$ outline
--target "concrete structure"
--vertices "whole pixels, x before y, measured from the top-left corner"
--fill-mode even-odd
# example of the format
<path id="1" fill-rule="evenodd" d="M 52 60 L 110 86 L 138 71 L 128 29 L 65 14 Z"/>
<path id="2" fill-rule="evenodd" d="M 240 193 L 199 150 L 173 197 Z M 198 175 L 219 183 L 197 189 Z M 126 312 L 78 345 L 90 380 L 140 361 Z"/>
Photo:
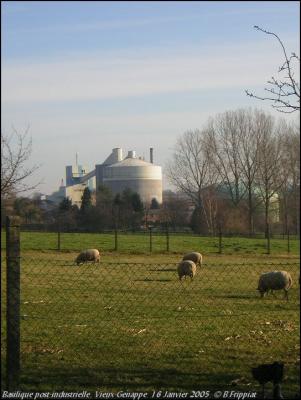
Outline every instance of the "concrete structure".
<path id="1" fill-rule="evenodd" d="M 84 189 L 87 187 L 91 190 L 91 192 L 95 191 L 95 176 L 87 177 L 87 167 L 81 165 L 75 164 L 77 165 L 72 165 L 66 166 L 66 184 L 64 187 L 63 179 L 58 191 L 46 196 L 46 200 L 52 201 L 53 203 L 58 204 L 65 198 L 67 197 L 73 202 L 71 203 L 80 207 L 81 203 L 81 199 L 83 194 Z"/>
<path id="2" fill-rule="evenodd" d="M 91 191 L 95 190 L 95 178 L 93 173 L 91 177 L 88 176 L 88 170 L 86 166 L 78 165 L 74 165 L 70 166 L 66 166 L 66 187 L 69 187 L 77 185 L 83 185 L 88 187 Z"/>
<path id="3" fill-rule="evenodd" d="M 143 203 L 150 204 L 153 198 L 162 204 L 162 174 L 161 167 L 153 164 L 153 148 L 150 149 L 150 162 L 147 162 L 140 157 L 137 157 L 135 151 L 129 151 L 127 157 L 123 158 L 123 152 L 121 148 L 114 148 L 111 153 L 102 164 L 95 165 L 95 169 L 89 172 L 86 167 L 80 165 L 70 166 L 66 166 L 66 186 L 61 185 L 58 192 L 53 193 L 51 196 L 47 196 L 48 199 L 59 203 L 65 197 L 69 197 L 73 204 L 81 205 L 81 197 L 86 186 L 93 192 L 101 185 L 104 185 L 110 188 L 113 194 L 121 193 L 124 189 L 128 188 L 139 194 Z"/>
<path id="4" fill-rule="evenodd" d="M 97 180 L 95 184 L 101 183 L 109 187 L 115 195 L 116 194 L 122 192 L 125 188 L 130 188 L 133 192 L 137 192 L 140 196 L 143 203 L 150 204 L 154 197 L 159 203 L 162 203 L 162 174 L 161 167 L 145 161 L 140 158 L 137 158 L 134 151 L 129 151 L 126 158 L 103 168 L 103 175 L 101 180 Z"/>
<path id="5" fill-rule="evenodd" d="M 85 184 L 73 184 L 75 185 L 67 186 L 60 186 L 58 191 L 55 192 L 50 195 L 46 195 L 46 200 L 50 201 L 56 204 L 59 204 L 63 199 L 67 197 L 71 200 L 73 205 L 74 204 L 80 207 L 81 205 L 81 200 L 83 193 L 84 190 L 86 186 Z"/>

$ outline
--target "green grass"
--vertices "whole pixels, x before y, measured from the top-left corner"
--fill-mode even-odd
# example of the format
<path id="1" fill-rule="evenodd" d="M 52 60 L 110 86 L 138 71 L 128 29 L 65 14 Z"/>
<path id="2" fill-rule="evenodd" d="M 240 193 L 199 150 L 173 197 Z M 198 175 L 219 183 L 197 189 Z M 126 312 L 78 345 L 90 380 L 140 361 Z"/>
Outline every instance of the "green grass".
<path id="1" fill-rule="evenodd" d="M 62 390 L 68 391 L 97 390 L 113 392 L 163 390 L 178 391 L 230 389 L 247 391 L 260 389 L 251 377 L 250 368 L 261 363 L 280 361 L 285 362 L 285 378 L 283 389 L 285 397 L 293 398 L 299 394 L 299 290 L 297 282 L 299 271 L 298 258 L 293 256 L 289 258 L 247 254 L 235 255 L 207 255 L 193 282 L 188 279 L 181 284 L 178 280 L 176 270 L 179 254 L 130 254 L 105 252 L 100 265 L 88 265 L 74 266 L 73 261 L 77 252 L 67 253 L 27 251 L 23 253 L 21 265 L 22 272 L 21 325 L 21 390 L 35 391 Z M 285 269 L 292 274 L 294 284 L 289 293 L 289 302 L 283 300 L 283 293 L 277 292 L 261 300 L 256 290 L 258 277 L 262 271 Z M 5 274 L 2 274 L 3 320 L 2 328 L 5 333 Z M 188 244 L 179 243 L 181 249 L 187 248 Z M 75 247 L 81 244 L 85 247 L 83 243 L 73 242 Z"/>
<path id="2" fill-rule="evenodd" d="M 115 246 L 114 234 L 71 233 L 61 233 L 61 251 L 78 251 L 87 248 L 97 248 L 105 252 L 114 250 Z M 218 238 L 171 234 L 169 240 L 169 248 L 170 252 L 182 253 L 194 249 L 199 249 L 205 254 L 215 254 L 219 252 L 218 242 Z M 222 252 L 229 255 L 234 254 L 248 254 L 253 255 L 262 254 L 266 254 L 266 240 L 262 238 L 256 238 L 252 239 L 248 238 L 229 237 L 222 239 Z M 58 233 L 33 232 L 21 232 L 21 250 L 57 250 Z M 150 240 L 148 234 L 118 234 L 118 252 L 125 253 L 139 254 L 148 253 L 150 249 Z M 166 251 L 166 237 L 163 235 L 154 234 L 152 238 L 152 249 L 153 253 L 162 253 Z M 287 240 L 279 239 L 271 239 L 271 253 L 275 255 L 283 254 L 287 255 Z M 290 244 L 290 254 L 295 255 L 300 254 L 299 241 L 295 239 L 291 239 Z M 1 248 L 5 250 L 5 235 L 2 231 L 1 242 Z"/>

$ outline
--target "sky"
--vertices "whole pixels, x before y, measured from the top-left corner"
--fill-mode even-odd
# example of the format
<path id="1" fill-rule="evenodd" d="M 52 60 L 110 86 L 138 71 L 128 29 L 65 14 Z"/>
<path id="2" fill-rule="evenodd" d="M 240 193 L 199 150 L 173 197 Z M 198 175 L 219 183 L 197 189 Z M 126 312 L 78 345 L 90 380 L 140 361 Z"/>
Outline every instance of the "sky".
<path id="1" fill-rule="evenodd" d="M 157 1 L 98 1 L 34 1 L 1 1 L 2 61 L 1 65 L 2 133 L 9 135 L 15 129 L 22 134 L 28 127 L 33 146 L 30 164 L 40 164 L 39 170 L 28 180 L 29 185 L 42 181 L 37 190 L 45 195 L 57 190 L 65 173 L 65 166 L 75 164 L 76 152 L 80 163 L 91 169 L 104 161 L 115 147 L 121 147 L 125 154 L 131 149 L 149 161 L 149 148 L 154 147 L 154 163 L 163 167 L 163 189 L 173 188 L 164 175 L 164 167 L 171 157 L 177 139 L 187 130 L 201 129 L 209 117 L 230 110 L 248 107 L 259 108 L 274 115 L 292 121 L 298 118 L 295 114 L 281 115 L 271 108 L 270 104 L 246 96 L 245 88 L 261 96 L 268 80 L 277 73 L 282 60 L 281 48 L 275 38 L 254 29 L 254 24 L 278 34 L 285 45 L 288 53 L 299 51 L 300 5 L 298 1 L 199 1 Z"/>

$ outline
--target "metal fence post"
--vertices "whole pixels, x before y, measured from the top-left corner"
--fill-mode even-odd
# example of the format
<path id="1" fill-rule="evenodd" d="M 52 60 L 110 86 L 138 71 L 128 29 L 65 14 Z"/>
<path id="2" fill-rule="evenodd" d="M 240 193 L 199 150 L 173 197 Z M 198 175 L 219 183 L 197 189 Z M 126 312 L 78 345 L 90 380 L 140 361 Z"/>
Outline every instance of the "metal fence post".
<path id="1" fill-rule="evenodd" d="M 61 249 L 61 236 L 60 225 L 58 228 L 58 235 L 57 250 L 60 251 Z"/>
<path id="2" fill-rule="evenodd" d="M 149 251 L 152 252 L 152 226 L 149 226 Z"/>
<path id="3" fill-rule="evenodd" d="M 290 253 L 290 233 L 288 229 L 287 234 L 287 252 Z"/>
<path id="4" fill-rule="evenodd" d="M 219 254 L 222 254 L 222 232 L 220 227 L 219 230 Z"/>
<path id="5" fill-rule="evenodd" d="M 166 224 L 166 251 L 169 252 L 169 231 L 168 224 Z"/>
<path id="6" fill-rule="evenodd" d="M 7 289 L 7 313 L 6 317 L 7 323 L 7 329 L 6 376 L 6 382 L 7 390 L 10 391 L 18 389 L 19 385 L 20 367 L 20 223 L 18 217 L 6 217 L 6 239 Z"/>
<path id="7" fill-rule="evenodd" d="M 114 251 L 117 251 L 118 249 L 118 232 L 116 227 L 115 226 L 114 234 L 115 240 L 115 244 Z"/>

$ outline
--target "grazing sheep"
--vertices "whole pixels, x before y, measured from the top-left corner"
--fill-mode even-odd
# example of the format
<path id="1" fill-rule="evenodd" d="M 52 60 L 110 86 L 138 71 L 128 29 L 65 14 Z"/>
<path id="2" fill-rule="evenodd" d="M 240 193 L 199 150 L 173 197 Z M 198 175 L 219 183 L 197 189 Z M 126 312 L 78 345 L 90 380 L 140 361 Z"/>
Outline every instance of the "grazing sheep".
<path id="1" fill-rule="evenodd" d="M 260 276 L 257 289 L 260 293 L 262 298 L 269 290 L 284 290 L 284 296 L 288 301 L 288 291 L 292 285 L 292 279 L 290 274 L 286 271 L 274 271 L 270 272 L 264 273 Z"/>
<path id="2" fill-rule="evenodd" d="M 183 260 L 190 260 L 194 262 L 195 264 L 200 266 L 201 268 L 202 260 L 202 255 L 200 253 L 196 252 L 191 252 L 189 253 L 188 253 L 183 256 Z"/>
<path id="3" fill-rule="evenodd" d="M 100 254 L 98 250 L 96 249 L 86 249 L 88 250 L 83 250 L 77 257 L 75 260 L 76 264 L 79 265 L 80 263 L 84 263 L 89 261 L 98 262 L 99 264 L 100 260 Z"/>
<path id="4" fill-rule="evenodd" d="M 189 260 L 182 260 L 178 265 L 177 269 L 180 282 L 182 279 L 182 277 L 190 276 L 191 280 L 192 280 L 196 273 L 196 265 L 193 261 Z"/>

